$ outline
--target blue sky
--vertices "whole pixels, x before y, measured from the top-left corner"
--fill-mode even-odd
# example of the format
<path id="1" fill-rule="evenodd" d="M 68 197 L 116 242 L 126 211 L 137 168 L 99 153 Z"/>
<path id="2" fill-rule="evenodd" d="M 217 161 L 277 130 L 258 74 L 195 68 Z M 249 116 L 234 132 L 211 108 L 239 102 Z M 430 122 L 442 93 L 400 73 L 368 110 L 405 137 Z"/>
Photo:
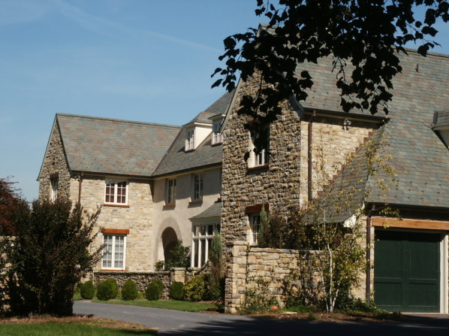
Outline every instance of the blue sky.
<path id="1" fill-rule="evenodd" d="M 220 63 L 217 58 L 223 51 L 223 39 L 232 34 L 246 31 L 248 27 L 256 27 L 261 19 L 254 14 L 255 0 L 31 0 L 0 0 L 0 177 L 13 176 L 24 196 L 30 201 L 38 197 L 38 185 L 36 181 L 56 112 L 178 125 L 185 124 L 224 93 L 224 89 L 210 89 L 213 80 L 209 76 Z M 438 40 L 445 48 L 435 48 L 436 52 L 449 53 L 449 27 L 440 26 L 441 36 Z"/>

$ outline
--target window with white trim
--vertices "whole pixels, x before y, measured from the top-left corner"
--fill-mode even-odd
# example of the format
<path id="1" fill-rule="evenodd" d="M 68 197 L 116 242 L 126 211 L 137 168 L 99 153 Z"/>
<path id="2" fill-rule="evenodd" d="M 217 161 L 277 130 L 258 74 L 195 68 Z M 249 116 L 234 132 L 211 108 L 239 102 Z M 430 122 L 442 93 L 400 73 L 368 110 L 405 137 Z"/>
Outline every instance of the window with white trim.
<path id="1" fill-rule="evenodd" d="M 110 179 L 106 179 L 105 184 L 106 184 L 105 191 L 105 203 L 112 204 L 128 204 L 127 194 L 128 196 L 128 185 L 127 181 L 122 181 Z"/>
<path id="2" fill-rule="evenodd" d="M 253 213 L 249 215 L 250 229 L 250 233 L 248 239 L 250 244 L 253 245 L 257 245 L 258 243 L 258 237 L 260 229 L 261 222 L 261 218 L 260 213 Z"/>
<path id="3" fill-rule="evenodd" d="M 50 193 L 50 200 L 54 202 L 55 200 L 56 202 L 58 191 L 58 187 L 59 179 L 57 178 L 51 178 L 50 181 L 50 188 L 51 186 Z"/>
<path id="4" fill-rule="evenodd" d="M 213 236 L 215 231 L 220 232 L 220 223 L 203 223 L 199 224 L 193 224 L 192 244 L 191 263 L 191 267 L 198 268 L 202 267 L 208 261 L 210 248 L 212 241 Z"/>
<path id="5" fill-rule="evenodd" d="M 104 246 L 103 250 L 102 261 L 102 269 L 110 269 L 125 270 L 125 262 L 126 240 L 126 235 L 104 234 L 103 239 Z"/>
<path id="6" fill-rule="evenodd" d="M 268 165 L 269 159 L 269 127 L 267 126 L 259 129 L 259 127 L 252 129 L 250 133 L 249 156 L 248 165 L 250 168 Z"/>
<path id="7" fill-rule="evenodd" d="M 223 142 L 223 138 L 221 133 L 220 131 L 222 123 L 222 119 L 221 119 L 213 122 L 212 141 L 212 145 L 218 144 Z"/>
<path id="8" fill-rule="evenodd" d="M 196 149 L 194 147 L 194 129 L 189 129 L 188 131 L 187 129 L 185 144 L 185 150 L 187 151 Z"/>
<path id="9" fill-rule="evenodd" d="M 203 196 L 203 174 L 195 174 L 193 180 L 193 191 L 192 200 L 194 201 L 198 201 L 202 200 Z"/>
<path id="10" fill-rule="evenodd" d="M 166 205 L 174 205 L 176 202 L 176 179 L 168 179 L 166 183 Z"/>

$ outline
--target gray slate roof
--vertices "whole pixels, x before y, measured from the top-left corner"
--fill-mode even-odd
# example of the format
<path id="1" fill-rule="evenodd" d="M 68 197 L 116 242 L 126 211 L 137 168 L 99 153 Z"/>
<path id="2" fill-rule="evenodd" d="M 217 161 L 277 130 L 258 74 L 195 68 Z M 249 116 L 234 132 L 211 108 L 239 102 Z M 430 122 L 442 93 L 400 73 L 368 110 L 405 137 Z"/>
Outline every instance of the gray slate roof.
<path id="1" fill-rule="evenodd" d="M 449 57 L 444 55 L 430 54 L 426 57 L 421 56 L 414 51 L 408 51 L 408 55 L 400 55 L 403 72 L 394 78 L 393 100 L 389 105 L 391 121 L 387 124 L 383 144 L 388 145 L 388 149 L 393 158 L 393 167 L 398 175 L 398 188 L 390 191 L 385 198 L 380 190 L 371 192 L 370 200 L 374 202 L 387 202 L 391 204 L 414 206 L 425 206 L 449 208 L 449 151 L 432 129 L 433 116 L 435 111 L 449 111 L 449 91 L 447 87 L 449 80 Z M 335 75 L 330 72 L 331 63 L 322 62 L 318 64 L 305 64 L 300 67 L 308 69 L 315 83 L 312 91 L 303 106 L 326 110 L 341 111 L 339 104 L 340 98 L 339 93 L 335 86 Z"/>
<path id="2" fill-rule="evenodd" d="M 64 114 L 56 114 L 56 123 L 60 130 L 63 143 L 70 171 L 78 171 L 135 176 L 151 176 L 178 133 L 180 128 L 176 126 L 163 125 L 147 123 Z"/>
<path id="3" fill-rule="evenodd" d="M 192 219 L 190 220 L 201 219 L 212 218 L 217 217 L 221 217 L 222 205 L 222 203 L 220 202 L 216 202 L 211 206 L 201 213 L 189 219 Z"/>
<path id="4" fill-rule="evenodd" d="M 153 175 L 155 176 L 168 174 L 216 164 L 221 164 L 222 160 L 222 144 L 211 146 L 211 134 L 194 150 L 192 151 L 185 152 L 186 129 L 182 128 L 170 149 L 157 168 Z M 218 114 L 225 113 L 233 97 L 233 93 L 226 93 L 218 100 L 203 112 L 197 115 L 191 122 L 199 122 L 207 124 L 212 124 L 212 122 L 209 118 Z"/>

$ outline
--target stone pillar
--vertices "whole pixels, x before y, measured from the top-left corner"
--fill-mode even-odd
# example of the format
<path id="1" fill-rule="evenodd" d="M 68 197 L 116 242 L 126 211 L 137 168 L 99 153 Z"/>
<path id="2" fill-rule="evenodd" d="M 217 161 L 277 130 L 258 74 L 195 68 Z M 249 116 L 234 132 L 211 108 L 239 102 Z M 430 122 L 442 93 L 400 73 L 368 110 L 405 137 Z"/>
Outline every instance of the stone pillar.
<path id="1" fill-rule="evenodd" d="M 176 282 L 180 282 L 185 283 L 186 277 L 186 269 L 184 268 L 172 268 L 170 271 L 170 283 Z"/>
<path id="2" fill-rule="evenodd" d="M 225 288 L 225 312 L 233 314 L 237 313 L 239 309 L 245 301 L 245 294 L 247 278 L 248 246 L 248 242 L 244 241 L 227 242 L 227 246 L 229 253 L 227 256 L 227 264 Z"/>

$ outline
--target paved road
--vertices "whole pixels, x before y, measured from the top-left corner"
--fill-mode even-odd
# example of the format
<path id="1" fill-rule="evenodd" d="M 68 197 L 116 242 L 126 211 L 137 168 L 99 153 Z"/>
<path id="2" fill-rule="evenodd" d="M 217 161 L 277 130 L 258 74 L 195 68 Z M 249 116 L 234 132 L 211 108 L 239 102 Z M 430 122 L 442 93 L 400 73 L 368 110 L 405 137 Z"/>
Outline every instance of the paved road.
<path id="1" fill-rule="evenodd" d="M 346 336 L 350 335 L 375 336 L 385 336 L 389 335 L 400 336 L 408 336 L 449 335 L 449 315 L 436 315 L 408 316 L 404 322 L 384 323 L 340 323 L 297 321 L 273 321 L 257 318 L 239 316 L 181 312 L 177 311 L 119 305 L 102 304 L 83 301 L 76 301 L 74 307 L 74 312 L 80 314 L 93 314 L 99 317 L 114 319 L 141 324 L 150 327 L 159 328 L 159 335 L 183 336 L 188 335 L 262 335 L 276 336 L 281 335 L 305 335 Z"/>

